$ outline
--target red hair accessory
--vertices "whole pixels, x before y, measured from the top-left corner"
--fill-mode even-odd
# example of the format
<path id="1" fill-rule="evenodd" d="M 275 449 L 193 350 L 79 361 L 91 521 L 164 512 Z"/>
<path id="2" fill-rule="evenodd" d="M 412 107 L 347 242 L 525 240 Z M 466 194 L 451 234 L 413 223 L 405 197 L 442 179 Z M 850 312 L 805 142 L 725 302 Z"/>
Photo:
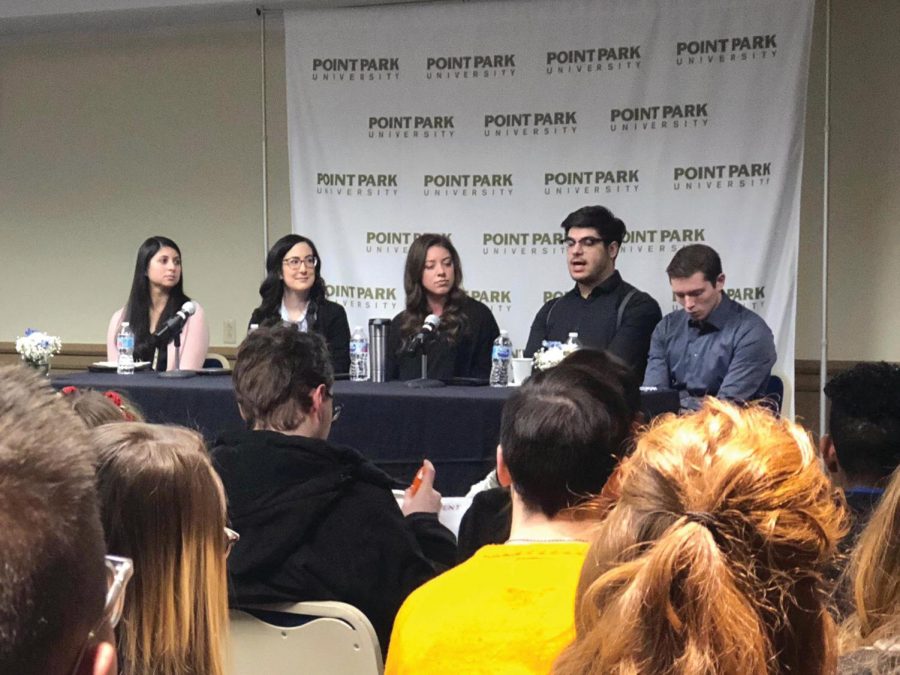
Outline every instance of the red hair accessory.
<path id="1" fill-rule="evenodd" d="M 69 395 L 74 394 L 79 392 L 78 388 L 72 385 L 64 387 L 60 390 L 61 395 Z"/>
<path id="2" fill-rule="evenodd" d="M 108 390 L 102 394 L 116 405 L 116 406 L 121 408 L 122 404 L 122 400 L 120 394 L 112 390 Z"/>

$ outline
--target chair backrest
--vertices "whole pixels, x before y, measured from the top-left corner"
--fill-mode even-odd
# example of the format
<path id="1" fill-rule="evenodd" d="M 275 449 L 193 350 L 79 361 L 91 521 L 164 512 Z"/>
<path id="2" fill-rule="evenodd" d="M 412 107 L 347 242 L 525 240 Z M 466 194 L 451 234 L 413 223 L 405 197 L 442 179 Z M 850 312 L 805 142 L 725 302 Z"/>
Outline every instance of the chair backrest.
<path id="1" fill-rule="evenodd" d="M 203 363 L 203 368 L 217 368 L 219 367 L 228 369 L 231 367 L 227 357 L 221 354 L 213 352 L 208 352 Z"/>
<path id="2" fill-rule="evenodd" d="M 764 399 L 767 403 L 773 407 L 775 413 L 779 414 L 782 408 L 784 397 L 784 393 L 785 389 L 783 380 L 779 375 L 771 374 L 766 389 Z"/>
<path id="3" fill-rule="evenodd" d="M 383 675 L 383 664 L 378 639 L 370 622 L 360 610 L 346 603 L 329 601 L 271 605 L 258 605 L 230 611 L 231 675 L 286 675 L 291 674 L 318 675 Z"/>

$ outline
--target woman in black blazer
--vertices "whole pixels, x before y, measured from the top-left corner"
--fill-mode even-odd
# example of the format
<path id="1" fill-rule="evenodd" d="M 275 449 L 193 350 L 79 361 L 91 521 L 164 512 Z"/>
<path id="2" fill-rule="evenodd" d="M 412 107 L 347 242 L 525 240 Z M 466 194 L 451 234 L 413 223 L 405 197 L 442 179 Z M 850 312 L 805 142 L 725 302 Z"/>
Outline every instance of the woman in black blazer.
<path id="1" fill-rule="evenodd" d="M 296 324 L 300 331 L 315 331 L 325 338 L 330 352 L 335 373 L 348 373 L 350 364 L 349 349 L 350 331 L 345 309 L 340 305 L 326 299 L 326 287 L 321 275 L 321 261 L 314 243 L 305 236 L 290 234 L 279 239 L 268 252 L 266 263 L 267 275 L 258 290 L 263 301 L 252 313 L 250 325 L 282 321 Z"/>

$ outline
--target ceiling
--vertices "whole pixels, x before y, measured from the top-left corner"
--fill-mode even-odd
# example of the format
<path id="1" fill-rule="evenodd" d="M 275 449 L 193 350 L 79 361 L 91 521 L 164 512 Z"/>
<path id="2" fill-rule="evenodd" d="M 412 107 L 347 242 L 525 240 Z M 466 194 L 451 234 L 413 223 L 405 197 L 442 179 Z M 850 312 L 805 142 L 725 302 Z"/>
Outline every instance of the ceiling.
<path id="1" fill-rule="evenodd" d="M 10 34 L 119 27 L 126 28 L 212 20 L 219 21 L 241 20 L 256 16 L 257 7 L 274 10 L 293 8 L 340 7 L 397 4 L 405 4 L 416 0 L 150 0 L 0 0 L 0 34 Z"/>

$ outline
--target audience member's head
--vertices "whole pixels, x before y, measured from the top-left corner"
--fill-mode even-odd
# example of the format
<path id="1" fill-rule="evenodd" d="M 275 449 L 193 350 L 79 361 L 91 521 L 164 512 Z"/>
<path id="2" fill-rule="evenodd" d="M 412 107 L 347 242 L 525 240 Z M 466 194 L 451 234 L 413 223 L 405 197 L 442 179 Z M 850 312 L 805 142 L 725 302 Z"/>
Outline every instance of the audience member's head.
<path id="1" fill-rule="evenodd" d="M 505 403 L 501 423 L 498 469 L 502 483 L 509 482 L 527 510 L 552 518 L 563 510 L 583 503 L 599 492 L 615 465 L 617 456 L 625 450 L 634 417 L 623 396 L 623 386 L 613 373 L 600 371 L 585 365 L 563 363 L 553 369 L 534 375 Z"/>
<path id="2" fill-rule="evenodd" d="M 822 439 L 822 452 L 829 469 L 842 487 L 884 487 L 894 469 L 900 464 L 900 366 L 882 363 L 861 363 L 831 379 L 825 388 L 825 394 L 830 399 L 829 434 Z"/>
<path id="3" fill-rule="evenodd" d="M 562 364 L 582 366 L 591 370 L 618 387 L 628 407 L 632 420 L 639 421 L 643 418 L 643 412 L 640 393 L 640 380 L 628 364 L 609 352 L 587 348 L 583 348 L 572 352 L 563 359 Z"/>
<path id="4" fill-rule="evenodd" d="M 72 386 L 66 386 L 60 392 L 63 398 L 83 421 L 88 428 L 93 428 L 104 424 L 129 421 L 143 421 L 143 417 L 135 405 L 120 393 L 111 390 L 102 393 L 89 389 L 82 389 Z"/>
<path id="5" fill-rule="evenodd" d="M 757 408 L 742 408 L 710 398 L 699 412 L 683 417 L 665 416 L 638 438 L 636 449 L 621 465 L 619 500 L 597 529 L 583 569 L 576 605 L 576 639 L 556 663 L 559 673 L 615 673 L 688 675 L 785 673 L 819 675 L 834 671 L 836 656 L 834 626 L 825 605 L 822 575 L 845 528 L 845 515 L 807 434 L 796 425 Z"/>
<path id="6" fill-rule="evenodd" d="M 226 532 L 225 497 L 220 481 L 211 466 L 201 437 L 197 433 L 181 427 L 131 423 L 100 426 L 92 434 L 99 451 L 98 482 L 104 528 L 109 548 L 134 559 L 134 580 L 117 634 L 123 672 L 133 675 L 164 673 L 197 673 L 220 675 L 224 672 L 221 652 L 227 627 L 227 596 L 225 560 L 230 544 Z"/>
<path id="7" fill-rule="evenodd" d="M 319 334 L 299 332 L 294 326 L 277 325 L 270 327 L 261 327 L 249 334 L 239 348 L 233 375 L 235 394 L 242 415 L 252 429 L 295 433 L 299 430 L 308 436 L 325 438 L 329 432 L 333 410 L 332 388 L 334 379 L 331 361 L 326 344 Z"/>
<path id="8" fill-rule="evenodd" d="M 0 368 L 0 672 L 21 675 L 46 675 L 113 672 L 115 668 L 115 651 L 105 638 L 112 638 L 103 606 L 107 591 L 107 568 L 104 561 L 105 548 L 96 497 L 93 452 L 84 426 L 66 404 L 59 400 L 46 383 L 26 369 L 16 366 Z"/>
<path id="9" fill-rule="evenodd" d="M 900 637 L 900 469 L 896 469 L 886 491 L 868 522 L 850 558 L 849 575 L 851 579 L 855 611 L 843 624 L 841 635 L 842 648 L 846 651 L 858 647 L 873 645 L 880 640 Z"/>

